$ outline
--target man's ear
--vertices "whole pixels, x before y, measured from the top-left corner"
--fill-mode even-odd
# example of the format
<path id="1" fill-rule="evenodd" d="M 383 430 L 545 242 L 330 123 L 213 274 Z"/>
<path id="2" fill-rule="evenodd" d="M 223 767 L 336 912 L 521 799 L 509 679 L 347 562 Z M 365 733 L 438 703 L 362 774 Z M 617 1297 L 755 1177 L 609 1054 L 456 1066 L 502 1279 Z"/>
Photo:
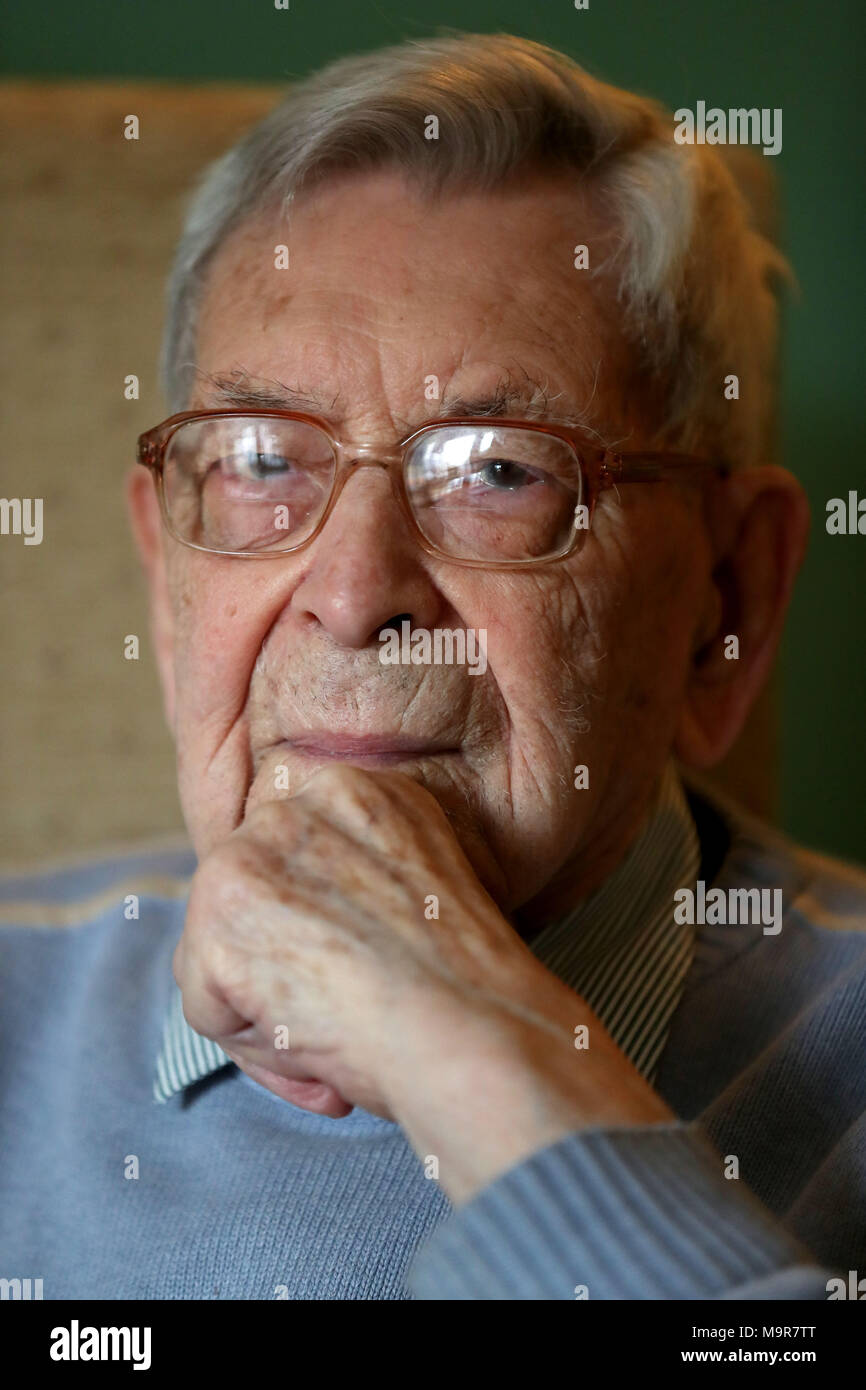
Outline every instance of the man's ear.
<path id="1" fill-rule="evenodd" d="M 152 476 L 142 467 L 135 465 L 127 477 L 126 496 L 131 526 L 148 585 L 150 610 L 150 627 L 162 688 L 165 714 L 170 730 L 174 731 L 175 709 L 174 642 L 173 612 L 168 588 L 164 533 L 158 499 Z"/>
<path id="2" fill-rule="evenodd" d="M 769 465 L 736 472 L 719 490 L 720 515 L 711 519 L 715 564 L 701 629 L 696 635 L 689 680 L 673 750 L 685 765 L 699 769 L 710 767 L 723 758 L 737 738 L 753 704 L 768 677 L 778 647 L 794 582 L 805 554 L 809 528 L 809 506 L 804 490 L 792 475 L 780 467 Z"/>

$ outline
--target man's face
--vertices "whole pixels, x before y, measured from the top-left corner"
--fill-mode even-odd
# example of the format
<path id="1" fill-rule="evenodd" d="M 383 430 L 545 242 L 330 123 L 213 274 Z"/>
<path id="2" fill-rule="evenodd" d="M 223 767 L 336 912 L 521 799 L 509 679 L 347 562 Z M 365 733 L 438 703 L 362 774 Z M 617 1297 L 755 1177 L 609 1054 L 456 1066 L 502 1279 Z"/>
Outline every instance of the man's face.
<path id="1" fill-rule="evenodd" d="M 463 568 L 426 556 L 408 531 L 386 470 L 364 467 L 350 477 L 320 536 L 299 554 L 252 561 L 198 553 L 165 538 L 164 682 L 177 745 L 181 801 L 196 848 L 201 856 L 240 824 L 248 807 L 295 793 L 330 759 L 401 769 L 428 788 L 447 812 L 476 871 L 505 912 L 567 892 L 590 890 L 609 870 L 638 820 L 674 737 L 710 567 L 698 503 L 688 489 L 637 484 L 603 494 L 584 548 L 564 562 L 514 573 Z M 563 181 L 541 178 L 502 193 L 453 196 L 425 203 L 396 173 L 346 176 L 298 200 L 288 226 L 272 216 L 254 218 L 225 243 L 211 267 L 200 316 L 197 362 L 201 375 L 189 408 L 226 406 L 212 378 L 274 390 L 277 382 L 306 398 L 308 411 L 328 417 L 345 441 L 392 444 L 458 398 L 469 413 L 507 387 L 512 418 L 587 416 L 625 449 L 646 441 L 648 425 L 626 387 L 628 365 L 613 306 L 574 264 L 575 245 L 586 242 L 597 265 L 604 236 L 589 204 Z M 488 667 L 482 676 L 460 665 L 383 665 L 379 633 L 407 617 L 414 628 L 485 629 Z M 289 245 L 289 269 L 275 269 L 275 246 Z M 589 788 L 574 788 L 576 765 L 589 768 Z M 428 400 L 430 377 L 438 379 L 440 401 Z"/>

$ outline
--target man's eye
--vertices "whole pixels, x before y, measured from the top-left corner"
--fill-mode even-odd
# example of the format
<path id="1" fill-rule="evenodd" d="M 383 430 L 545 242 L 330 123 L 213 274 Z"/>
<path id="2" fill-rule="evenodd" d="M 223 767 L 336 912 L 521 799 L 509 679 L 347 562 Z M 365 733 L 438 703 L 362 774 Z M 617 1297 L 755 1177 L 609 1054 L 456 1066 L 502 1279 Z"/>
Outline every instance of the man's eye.
<path id="1" fill-rule="evenodd" d="M 486 485 L 499 490 L 517 490 L 538 481 L 537 476 L 512 461 L 505 459 L 494 459 L 486 462 L 477 472 L 475 476 Z"/>
<path id="2" fill-rule="evenodd" d="M 286 474 L 291 469 L 290 461 L 281 455 L 261 453 L 234 455 L 226 462 L 228 466 L 226 470 L 232 475 L 257 480 L 263 480 Z"/>

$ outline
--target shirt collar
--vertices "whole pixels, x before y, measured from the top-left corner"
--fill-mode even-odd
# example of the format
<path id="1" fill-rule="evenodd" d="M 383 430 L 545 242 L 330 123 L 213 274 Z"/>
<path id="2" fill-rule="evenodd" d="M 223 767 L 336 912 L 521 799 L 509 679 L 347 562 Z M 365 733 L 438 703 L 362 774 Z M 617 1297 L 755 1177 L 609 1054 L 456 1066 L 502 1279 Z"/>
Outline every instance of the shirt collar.
<path id="1" fill-rule="evenodd" d="M 196 1033 L 187 1022 L 183 1014 L 181 990 L 173 981 L 171 1000 L 164 1023 L 162 1042 L 157 1061 L 153 1090 L 155 1100 L 161 1103 L 229 1064 L 234 1065 L 224 1051 L 214 1042 Z"/>
<path id="2" fill-rule="evenodd" d="M 528 944 L 535 955 L 550 970 L 582 996 L 638 1071 L 652 1083 L 694 952 L 694 927 L 674 922 L 674 891 L 695 883 L 700 867 L 700 844 L 679 777 L 670 763 L 663 774 L 642 830 L 620 864 L 595 893 L 543 930 Z M 154 1079 L 154 1098 L 161 1103 L 233 1062 L 217 1044 L 198 1035 L 184 1019 L 180 989 L 174 983 Z"/>
<path id="3" fill-rule="evenodd" d="M 584 999 L 634 1066 L 649 1082 L 653 1080 L 694 953 L 694 927 L 674 921 L 675 890 L 693 885 L 700 871 L 701 843 L 678 775 L 672 763 L 667 764 L 643 828 L 619 865 L 595 893 L 546 927 L 528 944 L 538 959 Z"/>

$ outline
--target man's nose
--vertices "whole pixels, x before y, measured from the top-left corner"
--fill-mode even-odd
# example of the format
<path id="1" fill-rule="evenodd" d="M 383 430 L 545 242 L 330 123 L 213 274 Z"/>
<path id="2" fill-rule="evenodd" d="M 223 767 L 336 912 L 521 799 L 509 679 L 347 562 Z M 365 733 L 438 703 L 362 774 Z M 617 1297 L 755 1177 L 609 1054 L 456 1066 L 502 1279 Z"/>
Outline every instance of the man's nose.
<path id="1" fill-rule="evenodd" d="M 365 463 L 350 475 L 323 530 L 309 548 L 304 577 L 291 597 L 294 610 L 317 621 L 339 645 L 359 649 L 378 642 L 379 632 L 408 618 L 413 627 L 433 628 L 443 603 L 425 564 L 425 556 L 414 537 L 398 501 L 385 466 Z"/>

